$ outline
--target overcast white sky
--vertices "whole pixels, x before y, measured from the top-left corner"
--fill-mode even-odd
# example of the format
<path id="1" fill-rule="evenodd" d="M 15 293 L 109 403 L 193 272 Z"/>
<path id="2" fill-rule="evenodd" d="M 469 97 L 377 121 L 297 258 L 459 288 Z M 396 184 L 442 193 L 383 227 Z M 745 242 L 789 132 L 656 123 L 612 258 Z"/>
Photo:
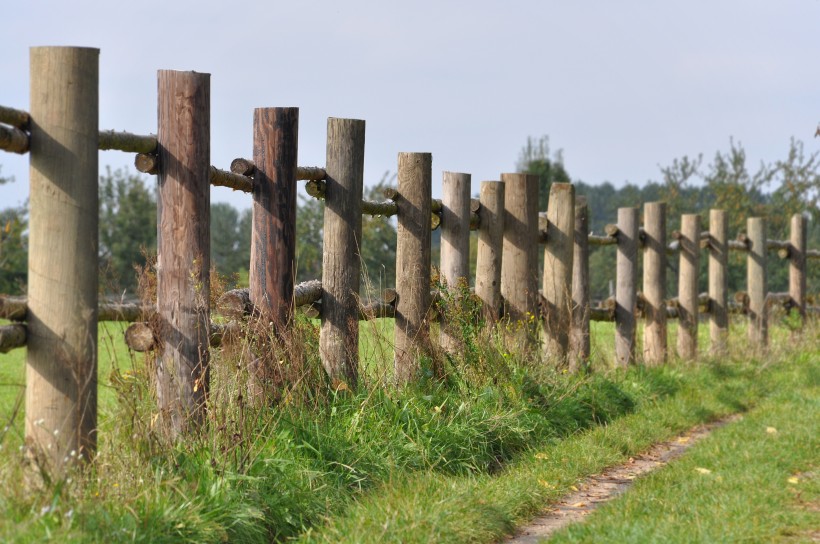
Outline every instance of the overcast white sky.
<path id="1" fill-rule="evenodd" d="M 4 11 L 0 77 L 0 105 L 28 109 L 29 46 L 76 45 L 101 48 L 100 128 L 156 133 L 156 71 L 163 68 L 212 73 L 212 163 L 226 169 L 233 158 L 252 155 L 252 114 L 254 107 L 293 106 L 300 107 L 300 166 L 324 165 L 327 116 L 366 119 L 366 183 L 376 183 L 387 169 L 394 172 L 399 151 L 428 151 L 433 154 L 434 192 L 438 195 L 442 170 L 473 173 L 473 185 L 512 170 L 527 136 L 549 135 L 553 149 L 562 149 L 569 174 L 588 183 L 642 183 L 659 177 L 659 167 L 681 156 L 728 149 L 730 136 L 743 143 L 753 164 L 785 157 L 791 136 L 806 141 L 808 151 L 820 150 L 820 141 L 812 138 L 820 116 L 820 0 L 554 1 L 319 1 L 153 1 L 29 0 Z M 17 182 L 0 187 L 0 208 L 21 203 L 28 195 L 28 158 L 0 152 L 1 174 L 14 176 Z M 211 199 L 247 208 L 251 197 L 215 187 Z M 108 151 L 100 156 L 100 167 L 132 165 L 133 156 Z"/>

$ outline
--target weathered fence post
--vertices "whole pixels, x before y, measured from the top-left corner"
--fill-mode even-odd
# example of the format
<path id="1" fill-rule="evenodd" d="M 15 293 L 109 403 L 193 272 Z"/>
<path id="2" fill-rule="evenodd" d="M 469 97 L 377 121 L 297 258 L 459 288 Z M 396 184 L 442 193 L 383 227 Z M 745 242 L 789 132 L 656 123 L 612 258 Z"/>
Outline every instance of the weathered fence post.
<path id="1" fill-rule="evenodd" d="M 397 298 L 395 324 L 395 378 L 398 384 L 406 383 L 415 378 L 419 368 L 419 356 L 429 351 L 429 327 L 431 264 L 431 231 L 430 227 L 432 199 L 432 157 L 430 153 L 400 153 L 398 157 L 398 191 L 397 202 L 398 212 L 396 278 Z"/>
<path id="2" fill-rule="evenodd" d="M 708 271 L 709 279 L 710 339 L 712 355 L 721 355 L 727 352 L 728 344 L 728 238 L 728 227 L 727 214 L 725 210 L 711 209 L 709 223 L 709 267 Z"/>
<path id="3" fill-rule="evenodd" d="M 500 181 L 483 181 L 480 187 L 480 207 L 479 211 L 480 223 L 477 250 L 475 292 L 477 296 L 484 302 L 485 316 L 491 324 L 500 318 L 501 307 L 501 279 L 503 236 L 504 232 L 505 184 Z"/>
<path id="4" fill-rule="evenodd" d="M 502 260 L 501 292 L 505 307 L 505 315 L 509 318 L 510 338 L 521 344 L 517 347 L 525 350 L 533 347 L 536 339 L 536 326 L 538 311 L 538 292 L 537 281 L 538 263 L 537 256 L 539 232 L 538 227 L 538 176 L 527 174 L 502 174 L 502 181 L 505 185 L 503 226 L 504 230 Z"/>
<path id="5" fill-rule="evenodd" d="M 666 303 L 665 299 L 666 287 L 666 204 L 662 202 L 645 203 L 644 210 L 644 228 L 645 236 L 644 259 L 644 274 L 643 291 L 646 303 L 646 316 L 644 340 L 644 360 L 647 365 L 663 364 L 666 360 L 667 344 Z"/>
<path id="6" fill-rule="evenodd" d="M 755 217 L 747 219 L 747 234 L 750 245 L 749 246 L 747 261 L 747 289 L 749 297 L 749 314 L 748 337 L 753 347 L 757 349 L 767 346 L 768 336 L 766 301 L 767 289 L 767 272 L 766 259 L 767 255 L 766 236 L 766 223 L 764 218 Z"/>
<path id="7" fill-rule="evenodd" d="M 161 351 L 157 365 L 157 393 L 162 423 L 173 438 L 195 427 L 204 419 L 209 382 L 210 268 L 210 74 L 159 70 L 158 75 L 158 201 L 157 309 L 161 324 Z"/>
<path id="8" fill-rule="evenodd" d="M 548 223 L 547 230 L 547 241 L 544 252 L 544 265 L 542 287 L 546 314 L 543 318 L 544 328 L 544 356 L 559 365 L 566 365 L 569 345 L 569 332 L 572 320 L 572 286 L 574 243 L 575 194 L 574 186 L 569 183 L 553 183 L 550 188 L 550 193 L 547 214 Z"/>
<path id="9" fill-rule="evenodd" d="M 87 460 L 94 454 L 97 438 L 98 197 L 98 126 L 99 50 L 90 48 L 54 47 L 35 47 L 30 50 L 31 96 L 29 262 L 28 271 L 28 324 L 25 411 L 26 443 L 54 477 L 64 473 L 66 459 L 75 461 L 74 451 Z"/>
<path id="10" fill-rule="evenodd" d="M 678 307 L 679 315 L 679 323 L 677 343 L 679 358 L 686 360 L 696 359 L 697 354 L 698 328 L 698 276 L 700 261 L 700 234 L 701 228 L 700 215 L 694 214 L 686 214 L 681 216 L 681 228 L 680 249 Z"/>
<path id="11" fill-rule="evenodd" d="M 590 312 L 588 242 L 589 229 L 587 200 L 585 196 L 576 196 L 575 202 L 573 268 L 572 275 L 572 322 L 570 332 L 570 343 L 569 370 L 575 372 L 590 359 Z"/>
<path id="12" fill-rule="evenodd" d="M 442 190 L 440 271 L 442 279 L 446 283 L 451 303 L 457 303 L 461 297 L 461 291 L 469 287 L 470 218 L 471 214 L 470 203 L 471 174 L 444 172 Z M 440 330 L 440 341 L 442 349 L 449 353 L 456 353 L 463 343 L 461 331 L 457 329 L 458 322 L 453 320 L 442 320 Z"/>
<path id="13" fill-rule="evenodd" d="M 254 143 L 253 158 L 255 166 L 253 193 L 251 255 L 249 275 L 249 290 L 250 300 L 266 322 L 272 322 L 276 332 L 281 334 L 292 317 L 295 271 L 296 225 L 296 182 L 299 112 L 298 108 L 256 108 L 254 112 Z"/>
<path id="14" fill-rule="evenodd" d="M 618 221 L 616 271 L 616 300 L 615 317 L 616 325 L 615 344 L 616 364 L 623 369 L 635 362 L 636 320 L 637 282 L 639 234 L 639 208 L 618 208 Z"/>
<path id="15" fill-rule="evenodd" d="M 794 214 L 791 219 L 791 226 L 789 253 L 789 291 L 792 305 L 797 309 L 801 318 L 801 324 L 805 320 L 806 314 L 806 260 L 807 240 L 806 217 L 802 214 Z"/>
<path id="16" fill-rule="evenodd" d="M 352 390 L 358 386 L 359 294 L 361 262 L 360 254 L 362 225 L 361 204 L 362 200 L 365 140 L 365 120 L 329 118 L 327 128 L 326 186 L 323 241 L 322 302 L 322 322 L 320 340 L 320 353 L 324 367 L 336 389 L 345 385 Z"/>

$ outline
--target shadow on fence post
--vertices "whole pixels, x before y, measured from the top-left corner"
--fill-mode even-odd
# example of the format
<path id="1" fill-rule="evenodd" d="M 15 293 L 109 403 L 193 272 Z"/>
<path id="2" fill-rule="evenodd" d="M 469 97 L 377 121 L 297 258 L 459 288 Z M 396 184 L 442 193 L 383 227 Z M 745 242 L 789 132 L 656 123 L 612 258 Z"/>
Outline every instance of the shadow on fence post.
<path id="1" fill-rule="evenodd" d="M 66 468 L 66 460 L 77 461 L 70 452 L 79 452 L 84 460 L 90 459 L 96 449 L 97 435 L 98 201 L 98 127 L 99 49 L 56 47 L 35 47 L 30 50 L 31 91 L 30 202 L 26 377 L 25 406 L 25 442 L 50 476 L 60 478 Z"/>
<path id="2" fill-rule="evenodd" d="M 635 362 L 636 318 L 638 258 L 639 236 L 639 209 L 632 207 L 618 208 L 618 221 L 616 271 L 615 344 L 616 366 L 624 368 Z"/>
<path id="3" fill-rule="evenodd" d="M 666 286 L 666 202 L 653 202 L 644 204 L 644 227 L 645 235 L 644 260 L 644 282 L 643 292 L 646 299 L 646 315 L 644 341 L 644 360 L 647 365 L 658 365 L 666 362 L 667 352 Z"/>
<path id="4" fill-rule="evenodd" d="M 698 326 L 698 277 L 700 262 L 700 235 L 701 229 L 700 214 L 686 214 L 681 216 L 681 226 L 678 300 L 679 322 L 677 344 L 679 358 L 686 360 L 694 360 L 697 356 Z"/>
<path id="5" fill-rule="evenodd" d="M 323 364 L 331 380 L 334 389 L 355 389 L 358 384 L 359 356 L 359 294 L 361 261 L 362 205 L 365 138 L 365 120 L 329 118 L 327 126 L 326 188 L 323 235 L 322 308 L 320 351 Z"/>
<path id="6" fill-rule="evenodd" d="M 806 317 L 806 260 L 807 240 L 806 217 L 801 214 L 794 214 L 791 219 L 790 229 L 791 227 L 789 253 L 789 289 L 792 306 L 799 312 L 802 326 Z"/>
<path id="7" fill-rule="evenodd" d="M 569 183 L 553 183 L 550 188 L 549 202 L 547 213 L 547 241 L 544 252 L 544 266 L 542 284 L 546 316 L 542 316 L 544 325 L 544 356 L 554 364 L 562 367 L 566 365 L 569 345 L 569 335 L 572 319 L 572 286 L 574 243 L 575 195 L 574 186 Z"/>
<path id="8" fill-rule="evenodd" d="M 449 294 L 448 303 L 458 304 L 463 292 L 469 285 L 469 264 L 471 204 L 470 200 L 471 174 L 444 172 L 442 190 L 440 270 L 442 279 L 446 284 Z M 453 354 L 458 352 L 463 344 L 462 332 L 458 328 L 458 321 L 442 320 L 440 327 L 440 345 L 445 352 Z"/>
<path id="9" fill-rule="evenodd" d="M 404 384 L 416 378 L 419 370 L 419 356 L 429 353 L 429 327 L 431 264 L 431 230 L 430 226 L 432 190 L 431 170 L 432 166 L 432 157 L 430 153 L 398 153 L 398 191 L 397 198 L 398 214 L 396 272 L 396 287 L 397 297 L 395 317 L 395 379 L 398 384 Z"/>
<path id="10" fill-rule="evenodd" d="M 708 248 L 709 246 L 709 255 L 708 282 L 710 313 L 710 354 L 717 356 L 725 354 L 728 348 L 728 225 L 726 210 L 710 209 Z"/>
<path id="11" fill-rule="evenodd" d="M 537 256 L 539 235 L 538 218 L 538 175 L 517 174 L 502 174 L 502 181 L 505 185 L 503 229 L 504 228 L 502 260 L 501 287 L 507 330 L 508 350 L 520 350 L 521 354 L 531 353 L 537 341 L 538 285 L 537 281 L 538 263 Z"/>
<path id="12" fill-rule="evenodd" d="M 198 427 L 204 421 L 209 380 L 210 278 L 210 74 L 159 70 L 158 75 L 158 200 L 157 310 L 160 318 L 160 353 L 157 368 L 157 392 L 162 425 L 172 438 Z"/>
<path id="13" fill-rule="evenodd" d="M 756 349 L 764 349 L 768 342 L 768 328 L 766 303 L 767 285 L 767 271 L 766 260 L 767 256 L 766 233 L 766 223 L 764 218 L 759 217 L 747 218 L 747 234 L 749 242 L 749 247 L 747 259 L 747 288 L 749 299 L 749 312 L 748 337 L 751 345 Z"/>
<path id="14" fill-rule="evenodd" d="M 475 293 L 484 302 L 484 314 L 488 324 L 494 324 L 500 318 L 502 302 L 501 295 L 501 281 L 503 238 L 504 231 L 505 183 L 500 181 L 483 181 L 480 187 L 480 206 L 479 211 L 480 223 L 477 247 Z"/>
<path id="15" fill-rule="evenodd" d="M 589 259 L 588 242 L 589 228 L 587 200 L 585 196 L 575 196 L 574 240 L 572 282 L 572 320 L 569 343 L 569 370 L 574 373 L 588 363 L 590 356 L 590 310 Z"/>

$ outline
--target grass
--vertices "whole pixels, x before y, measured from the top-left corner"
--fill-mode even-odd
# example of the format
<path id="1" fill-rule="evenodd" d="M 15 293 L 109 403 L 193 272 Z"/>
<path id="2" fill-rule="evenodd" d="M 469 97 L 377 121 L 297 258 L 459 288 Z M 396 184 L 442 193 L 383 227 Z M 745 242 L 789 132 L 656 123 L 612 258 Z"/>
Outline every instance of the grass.
<path id="1" fill-rule="evenodd" d="M 447 380 L 432 379 L 431 360 L 422 361 L 424 379 L 411 388 L 389 388 L 391 319 L 363 325 L 362 352 L 365 356 L 363 386 L 357 393 L 330 391 L 321 374 L 315 326 L 301 322 L 274 405 L 254 403 L 248 393 L 248 376 L 235 352 L 213 352 L 211 409 L 203 432 L 168 448 L 156 430 L 150 364 L 131 360 L 112 337 L 110 362 L 100 353 L 101 381 L 110 384 L 101 397 L 101 443 L 95 464 L 45 488 L 26 490 L 19 485 L 23 472 L 13 439 L 3 438 L 0 469 L 0 540 L 14 542 L 60 539 L 69 542 L 267 542 L 295 538 L 307 541 L 488 541 L 499 537 L 582 477 L 694 424 L 746 408 L 770 394 L 796 365 L 787 362 L 792 352 L 777 353 L 778 364 L 762 365 L 760 361 L 669 366 L 571 376 L 511 356 L 485 331 L 466 320 L 463 324 L 465 347 L 461 356 L 440 361 L 448 370 Z M 0 370 L 20 390 L 22 361 L 4 360 Z M 599 369 L 608 365 L 604 341 L 596 355 Z M 611 325 L 593 332 L 612 336 Z"/>

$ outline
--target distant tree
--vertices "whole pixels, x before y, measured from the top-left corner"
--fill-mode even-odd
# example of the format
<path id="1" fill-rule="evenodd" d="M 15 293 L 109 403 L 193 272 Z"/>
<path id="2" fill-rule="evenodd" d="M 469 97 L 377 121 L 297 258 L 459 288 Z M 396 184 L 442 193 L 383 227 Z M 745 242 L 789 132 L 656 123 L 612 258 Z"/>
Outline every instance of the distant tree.
<path id="1" fill-rule="evenodd" d="M 296 225 L 297 236 L 296 259 L 296 275 L 299 282 L 315 279 L 322 279 L 322 248 L 324 217 L 324 201 L 304 196 L 300 194 Z"/>
<path id="2" fill-rule="evenodd" d="M 240 227 L 240 216 L 239 211 L 228 203 L 212 203 L 210 209 L 210 227 L 211 265 L 223 276 L 227 277 L 229 281 L 233 278 L 238 277 L 240 270 L 247 269 L 248 263 L 243 257 L 241 249 L 242 245 Z"/>
<path id="3" fill-rule="evenodd" d="M 562 154 L 561 150 L 551 154 L 548 135 L 535 139 L 528 137 L 527 142 L 520 154 L 516 167 L 516 172 L 539 175 L 539 211 L 547 211 L 549 191 L 552 183 L 571 183 L 571 179 L 564 167 Z"/>
<path id="4" fill-rule="evenodd" d="M 99 220 L 100 285 L 103 292 L 129 296 L 136 295 L 137 280 L 135 266 L 145 266 L 145 252 L 155 252 L 157 228 L 156 201 L 155 191 L 147 187 L 143 178 L 124 169 L 112 170 L 106 167 L 106 174 L 100 177 L 99 195 L 100 215 Z"/>
<path id="5" fill-rule="evenodd" d="M 396 268 L 395 269 L 397 234 L 393 221 L 386 217 L 364 215 L 362 221 L 362 240 L 361 244 L 362 268 L 362 294 L 367 294 L 368 289 L 377 293 L 382 289 L 395 286 Z M 385 173 L 380 182 L 364 190 L 364 198 L 371 200 L 383 200 L 384 189 L 396 178 Z"/>
<path id="6" fill-rule="evenodd" d="M 14 208 L 7 208 L 0 211 L 0 294 L 24 294 L 27 278 L 27 210 L 25 206 Z"/>

